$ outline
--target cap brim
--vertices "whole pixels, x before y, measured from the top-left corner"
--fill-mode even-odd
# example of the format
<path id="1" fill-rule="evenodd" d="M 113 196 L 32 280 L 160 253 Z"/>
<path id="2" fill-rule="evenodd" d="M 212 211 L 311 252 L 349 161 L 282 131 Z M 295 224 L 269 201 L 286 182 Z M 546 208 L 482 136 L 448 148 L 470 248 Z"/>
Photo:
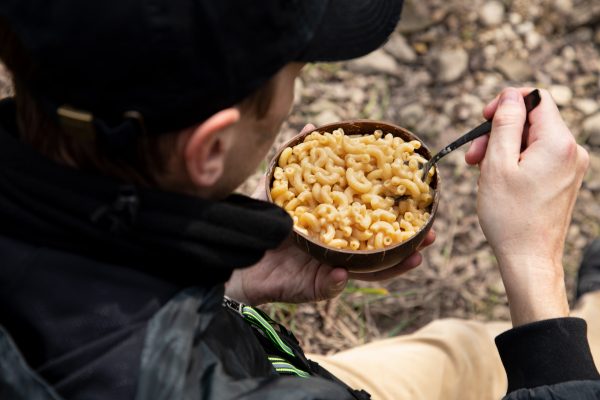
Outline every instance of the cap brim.
<path id="1" fill-rule="evenodd" d="M 351 59 L 365 55 L 380 47 L 389 37 L 395 29 L 399 21 L 402 9 L 403 0 L 329 0 L 328 7 L 324 14 L 312 40 L 304 51 L 297 57 L 296 61 L 316 62 L 339 61 Z"/>

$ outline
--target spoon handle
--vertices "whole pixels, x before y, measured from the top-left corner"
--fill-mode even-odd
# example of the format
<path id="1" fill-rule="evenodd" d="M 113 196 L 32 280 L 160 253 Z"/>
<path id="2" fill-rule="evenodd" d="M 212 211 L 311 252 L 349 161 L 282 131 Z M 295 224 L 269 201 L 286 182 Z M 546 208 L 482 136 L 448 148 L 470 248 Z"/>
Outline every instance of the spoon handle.
<path id="1" fill-rule="evenodd" d="M 465 134 L 447 146 L 431 158 L 425 165 L 423 169 L 423 178 L 427 174 L 433 165 L 443 157 L 454 150 L 471 141 L 490 132 L 492 127 L 492 121 L 488 120 L 478 126 Z M 541 103 L 541 97 L 538 89 L 535 89 L 524 98 L 527 114 Z"/>

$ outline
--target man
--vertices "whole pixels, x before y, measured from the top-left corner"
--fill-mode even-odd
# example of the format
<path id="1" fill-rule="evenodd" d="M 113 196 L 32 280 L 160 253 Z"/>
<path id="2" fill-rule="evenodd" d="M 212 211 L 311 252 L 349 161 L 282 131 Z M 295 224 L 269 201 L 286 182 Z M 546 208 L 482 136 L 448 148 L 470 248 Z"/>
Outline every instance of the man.
<path id="1" fill-rule="evenodd" d="M 293 98 L 293 82 L 305 61 L 343 60 L 366 54 L 381 45 L 394 28 L 401 10 L 400 0 L 264 1 L 258 5 L 192 0 L 130 0 L 97 4 L 70 0 L 51 4 L 37 0 L 13 0 L 0 4 L 0 56 L 14 75 L 16 98 L 0 105 L 0 288 L 0 324 L 4 327 L 0 342 L 0 395 L 13 399 L 255 399 L 368 399 L 365 391 L 351 389 L 317 364 L 306 359 L 291 333 L 248 305 L 271 301 L 310 301 L 339 295 L 349 277 L 347 270 L 319 264 L 285 242 L 292 226 L 289 217 L 274 205 L 229 194 L 259 165 L 287 114 Z M 521 94 L 512 89 L 491 105 L 486 116 L 497 115 L 489 143 L 478 141 L 470 152 L 469 162 L 482 164 L 479 216 L 498 257 L 508 290 L 515 326 L 558 317 L 541 323 L 550 338 L 573 352 L 572 361 L 577 368 L 548 382 L 543 374 L 534 375 L 544 390 L 599 390 L 597 383 L 579 381 L 599 378 L 582 335 L 583 321 L 568 319 L 558 260 L 571 208 L 587 162 L 586 153 L 575 144 L 546 93 L 539 111 L 532 115 L 526 158 L 533 160 L 526 170 L 518 170 L 524 116 Z M 383 280 L 420 264 L 418 252 L 403 264 L 365 278 Z M 538 235 L 556 214 L 564 214 L 554 234 L 540 240 Z M 552 169 L 540 168 L 540 157 L 557 161 Z M 500 228 L 509 214 L 517 219 L 512 229 Z M 504 206 L 497 214 L 489 211 L 498 197 Z M 529 371 L 540 367 L 516 363 L 507 365 Z M 535 183 L 557 182 L 558 192 Z M 574 332 L 579 340 L 564 338 L 563 332 Z M 524 335 L 509 331 L 514 344 Z M 527 257 L 535 247 L 537 263 Z M 532 382 L 521 378 L 517 390 Z M 564 382 L 556 389 L 542 385 Z"/>

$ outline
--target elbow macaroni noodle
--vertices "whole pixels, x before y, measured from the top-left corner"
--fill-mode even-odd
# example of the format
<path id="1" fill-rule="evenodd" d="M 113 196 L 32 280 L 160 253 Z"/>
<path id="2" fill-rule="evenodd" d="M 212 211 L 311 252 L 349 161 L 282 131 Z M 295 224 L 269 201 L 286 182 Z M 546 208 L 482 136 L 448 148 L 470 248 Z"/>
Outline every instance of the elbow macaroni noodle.
<path id="1" fill-rule="evenodd" d="M 274 202 L 285 209 L 293 218 L 296 230 L 331 247 L 350 250 L 370 250 L 379 249 L 408 240 L 427 222 L 430 216 L 428 210 L 434 200 L 430 183 L 436 168 L 431 169 L 426 179 L 422 181 L 419 167 L 427 161 L 415 151 L 422 145 L 416 140 L 406 142 L 401 138 L 377 130 L 372 135 L 358 136 L 347 136 L 341 128 L 331 132 L 312 132 L 301 143 L 283 150 L 275 167 L 271 195 Z"/>

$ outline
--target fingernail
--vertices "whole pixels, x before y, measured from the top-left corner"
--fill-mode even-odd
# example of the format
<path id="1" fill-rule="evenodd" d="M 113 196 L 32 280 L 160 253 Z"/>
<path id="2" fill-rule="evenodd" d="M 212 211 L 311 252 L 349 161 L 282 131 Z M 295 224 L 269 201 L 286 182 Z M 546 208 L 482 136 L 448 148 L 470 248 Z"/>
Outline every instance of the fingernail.
<path id="1" fill-rule="evenodd" d="M 347 281 L 343 280 L 338 282 L 334 285 L 335 289 L 341 289 L 345 286 L 346 282 Z"/>
<path id="2" fill-rule="evenodd" d="M 500 100 L 500 104 L 513 103 L 518 103 L 520 99 L 519 100 L 520 94 L 516 90 L 512 89 L 511 90 L 507 90 L 503 92 Z"/>

